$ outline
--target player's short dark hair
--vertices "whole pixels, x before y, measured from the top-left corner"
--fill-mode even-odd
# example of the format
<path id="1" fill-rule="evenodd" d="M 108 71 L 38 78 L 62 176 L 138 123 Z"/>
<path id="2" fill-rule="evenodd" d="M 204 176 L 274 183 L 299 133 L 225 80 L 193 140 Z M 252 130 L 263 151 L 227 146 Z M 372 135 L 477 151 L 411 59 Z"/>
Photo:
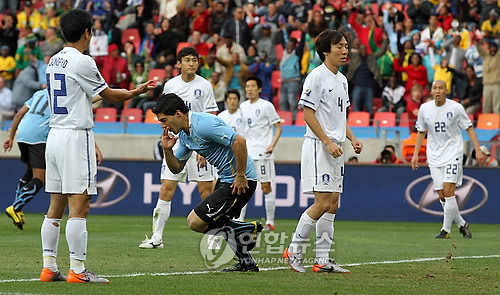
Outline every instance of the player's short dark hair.
<path id="1" fill-rule="evenodd" d="M 240 94 L 238 90 L 233 88 L 229 89 L 225 92 L 225 100 L 226 102 L 230 94 L 235 94 L 237 97 L 239 101 L 240 99 Z"/>
<path id="2" fill-rule="evenodd" d="M 79 9 L 73 9 L 63 14 L 60 20 L 60 25 L 63 35 L 67 42 L 73 43 L 79 41 L 86 30 L 92 32 L 93 23 L 91 15 L 87 11 Z"/>
<path id="3" fill-rule="evenodd" d="M 189 110 L 186 105 L 184 101 L 177 95 L 173 93 L 169 93 L 167 94 L 163 94 L 157 99 L 156 103 L 152 109 L 153 113 L 157 115 L 162 114 L 169 116 L 173 116 L 177 110 L 184 114 L 188 113 Z"/>
<path id="4" fill-rule="evenodd" d="M 255 81 L 257 84 L 258 88 L 262 88 L 262 81 L 259 77 L 255 76 L 249 76 L 246 80 L 246 84 L 249 81 Z"/>
<path id="5" fill-rule="evenodd" d="M 324 53 L 327 52 L 329 53 L 331 50 L 331 45 L 334 45 L 340 42 L 344 38 L 347 42 L 347 39 L 343 32 L 331 29 L 327 29 L 320 33 L 315 42 L 316 50 L 322 62 L 326 59 Z"/>
<path id="6" fill-rule="evenodd" d="M 182 58 L 187 56 L 191 55 L 199 59 L 199 55 L 195 48 L 191 47 L 183 47 L 177 54 L 177 61 L 180 62 L 182 61 Z"/>

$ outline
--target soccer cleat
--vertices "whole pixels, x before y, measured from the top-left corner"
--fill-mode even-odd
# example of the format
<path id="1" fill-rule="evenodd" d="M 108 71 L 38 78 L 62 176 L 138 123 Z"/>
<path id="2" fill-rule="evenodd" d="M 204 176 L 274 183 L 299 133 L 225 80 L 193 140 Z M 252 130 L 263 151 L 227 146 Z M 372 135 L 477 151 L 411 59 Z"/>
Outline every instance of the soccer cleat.
<path id="1" fill-rule="evenodd" d="M 18 212 L 17 213 L 20 219 L 24 226 L 24 224 L 26 224 L 23 211 L 22 210 Z"/>
<path id="2" fill-rule="evenodd" d="M 296 272 L 305 272 L 305 267 L 303 263 L 302 253 L 293 254 L 295 253 L 290 252 L 288 248 L 286 248 L 283 253 L 283 258 L 285 258 L 289 264 L 290 268 Z"/>
<path id="3" fill-rule="evenodd" d="M 473 238 L 472 237 L 472 234 L 469 228 L 469 224 L 467 223 L 465 223 L 465 225 L 460 227 L 459 229 L 460 233 L 462 233 L 464 238 L 469 239 Z"/>
<path id="4" fill-rule="evenodd" d="M 67 281 L 67 277 L 62 274 L 59 270 L 57 272 L 53 272 L 49 269 L 47 268 L 43 268 L 40 277 L 40 281 L 45 282 L 65 281 Z"/>
<path id="5" fill-rule="evenodd" d="M 85 270 L 81 273 L 80 274 L 76 274 L 71 270 L 70 270 L 67 277 L 67 282 L 70 283 L 109 283 L 108 279 L 98 277 L 93 273 L 87 270 Z"/>
<path id="6" fill-rule="evenodd" d="M 221 272 L 259 272 L 259 268 L 258 265 L 246 265 L 239 263 L 236 264 L 228 268 L 221 270 Z"/>
<path id="7" fill-rule="evenodd" d="M 261 223 L 257 221 L 252 221 L 251 223 L 253 224 L 255 228 L 251 235 L 252 241 L 248 244 L 247 251 L 251 251 L 256 245 L 256 244 L 258 237 L 263 230 L 263 227 Z"/>
<path id="8" fill-rule="evenodd" d="M 350 271 L 341 267 L 337 265 L 333 259 L 328 259 L 328 262 L 324 264 L 319 265 L 321 264 L 315 263 L 313 266 L 313 272 L 320 272 L 339 273 L 350 274 Z"/>
<path id="9" fill-rule="evenodd" d="M 18 213 L 14 210 L 13 206 L 10 206 L 6 208 L 5 212 L 9 218 L 11 218 L 15 226 L 22 230 L 24 225 L 23 221 L 22 221 L 24 218 L 24 214 L 22 214 L 22 220 Z"/>
<path id="10" fill-rule="evenodd" d="M 263 230 L 266 231 L 273 231 L 275 230 L 275 226 L 271 224 L 267 224 L 265 225 Z"/>
<path id="11" fill-rule="evenodd" d="M 449 237 L 449 233 L 444 230 L 441 230 L 441 232 L 435 236 L 435 238 L 440 239 L 448 239 Z"/>
<path id="12" fill-rule="evenodd" d="M 153 239 L 149 239 L 147 235 L 146 235 L 144 240 L 143 240 L 139 246 L 139 248 L 144 249 L 162 248 L 164 247 L 163 244 L 162 240 L 158 241 L 153 241 Z"/>

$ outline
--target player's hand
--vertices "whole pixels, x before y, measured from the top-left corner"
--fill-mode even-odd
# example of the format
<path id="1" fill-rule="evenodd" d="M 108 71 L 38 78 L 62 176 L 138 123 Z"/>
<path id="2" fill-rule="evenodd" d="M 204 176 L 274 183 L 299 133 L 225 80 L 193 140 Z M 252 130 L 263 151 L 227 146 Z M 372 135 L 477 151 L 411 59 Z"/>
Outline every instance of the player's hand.
<path id="1" fill-rule="evenodd" d="M 418 154 L 414 154 L 412 158 L 411 163 L 412 170 L 417 170 L 415 169 L 419 168 L 418 163 Z"/>
<path id="2" fill-rule="evenodd" d="M 340 157 L 343 153 L 342 149 L 336 144 L 332 142 L 330 142 L 327 146 L 327 151 L 335 158 L 336 158 Z"/>
<path id="3" fill-rule="evenodd" d="M 246 192 L 246 188 L 247 190 L 249 188 L 247 179 L 245 175 L 236 175 L 232 185 L 231 186 L 232 190 L 232 194 L 235 195 L 235 194 L 240 195 Z"/>
<path id="4" fill-rule="evenodd" d="M 136 90 L 138 93 L 138 95 L 154 89 L 154 86 L 150 84 L 154 83 L 154 80 L 148 80 L 148 81 L 137 86 Z"/>
<path id="5" fill-rule="evenodd" d="M 271 154 L 273 151 L 274 147 L 271 145 L 267 147 L 265 153 L 266 154 Z"/>
<path id="6" fill-rule="evenodd" d="M 10 152 L 12 148 L 13 144 L 13 140 L 9 138 L 7 139 L 6 139 L 3 145 L 4 149 L 4 152 Z"/>
<path id="7" fill-rule="evenodd" d="M 98 149 L 95 150 L 96 154 L 96 157 L 97 165 L 100 165 L 102 163 L 103 159 L 103 157 L 101 151 Z"/>
<path id="8" fill-rule="evenodd" d="M 163 130 L 162 140 L 161 141 L 163 149 L 171 149 L 174 145 L 176 142 L 178 137 L 173 135 L 169 133 L 169 128 L 167 127 L 166 126 Z"/>
<path id="9" fill-rule="evenodd" d="M 486 156 L 480 151 L 482 150 L 476 150 L 476 160 L 480 166 L 483 166 L 486 160 Z"/>
<path id="10" fill-rule="evenodd" d="M 202 156 L 198 154 L 196 154 L 196 158 L 197 164 L 199 168 L 205 168 L 207 165 L 207 160 Z"/>
<path id="11" fill-rule="evenodd" d="M 354 151 L 356 154 L 360 154 L 363 148 L 363 144 L 359 141 L 358 142 L 357 138 L 353 138 L 351 142 L 352 148 L 353 146 Z"/>

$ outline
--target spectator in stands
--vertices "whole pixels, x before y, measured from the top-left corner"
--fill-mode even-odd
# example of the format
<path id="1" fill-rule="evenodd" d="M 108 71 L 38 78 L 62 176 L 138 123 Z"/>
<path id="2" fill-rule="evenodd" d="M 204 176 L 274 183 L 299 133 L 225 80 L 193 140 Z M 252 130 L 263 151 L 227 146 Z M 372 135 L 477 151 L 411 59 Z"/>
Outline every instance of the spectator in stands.
<path id="1" fill-rule="evenodd" d="M 394 28 L 392 25 L 389 21 L 390 10 L 392 12 L 395 8 L 397 12 L 397 9 L 390 4 L 385 6 L 386 8 L 383 9 L 383 21 L 385 32 L 387 33 L 389 41 L 390 46 L 390 50 L 393 54 L 397 54 L 399 52 L 398 45 L 398 41 L 403 33 L 403 23 L 402 21 L 404 18 L 399 21 L 395 23 Z M 387 2 L 390 3 L 392 2 Z"/>
<path id="2" fill-rule="evenodd" d="M 443 43 L 442 46 L 445 50 L 445 54 L 449 61 L 450 67 L 454 68 L 458 72 L 463 73 L 463 66 L 465 59 L 465 55 L 466 51 L 460 47 L 461 40 L 462 40 L 461 36 L 457 34 Z"/>
<path id="3" fill-rule="evenodd" d="M 489 14 L 491 11 L 492 10 L 496 10 L 498 14 L 498 12 L 500 9 L 499 7 L 498 0 L 482 0 L 481 3 L 482 8 L 481 11 L 481 19 L 480 23 L 481 23 L 487 19 L 489 18 Z"/>
<path id="4" fill-rule="evenodd" d="M 476 45 L 474 43 L 471 47 L 466 50 L 465 57 L 468 65 L 472 65 L 474 69 L 475 74 L 477 78 L 482 78 L 483 74 L 483 60 L 477 49 Z"/>
<path id="5" fill-rule="evenodd" d="M 100 72 L 102 76 L 110 88 L 121 88 L 128 89 L 129 87 L 130 73 L 128 69 L 128 63 L 126 59 L 120 56 L 120 53 L 117 44 L 112 44 L 108 46 L 109 55 L 104 57 L 103 58 L 103 65 Z M 103 107 L 115 107 L 120 112 L 123 107 L 123 102 L 113 104 L 103 101 Z"/>
<path id="6" fill-rule="evenodd" d="M 17 27 L 20 31 L 21 36 L 26 36 L 26 29 L 29 28 L 35 33 L 39 32 L 41 28 L 42 17 L 39 11 L 33 8 L 33 4 L 31 0 L 24 0 L 24 10 L 17 14 Z"/>
<path id="7" fill-rule="evenodd" d="M 43 55 L 41 53 L 40 49 L 37 45 L 38 40 L 34 34 L 27 35 L 27 43 L 21 46 L 17 49 L 15 57 L 16 63 L 16 69 L 21 70 L 27 67 L 30 63 L 33 56 L 39 59 L 43 59 Z"/>
<path id="8" fill-rule="evenodd" d="M 0 26 L 0 44 L 1 46 L 5 45 L 9 47 L 9 55 L 14 56 L 17 49 L 17 44 L 19 37 L 19 31 L 16 27 L 17 18 L 12 14 L 5 14 L 2 20 L 2 26 Z"/>
<path id="9" fill-rule="evenodd" d="M 374 15 L 370 11 L 366 11 L 364 15 L 360 13 L 361 2 L 358 2 L 358 6 L 354 8 L 349 18 L 349 22 L 352 27 L 358 36 L 360 40 L 361 44 L 365 45 L 367 49 L 367 53 L 370 54 L 375 51 L 381 46 L 382 40 L 382 36 L 383 30 L 376 26 Z"/>
<path id="10" fill-rule="evenodd" d="M 203 59 L 203 64 L 200 68 L 200 76 L 208 80 L 212 77 L 212 73 L 215 72 L 215 54 L 214 52 L 210 52 L 207 57 Z"/>
<path id="11" fill-rule="evenodd" d="M 328 23 L 324 20 L 323 15 L 323 10 L 320 8 L 313 10 L 313 14 L 312 18 L 310 22 L 308 22 L 308 29 L 311 30 L 315 30 L 321 32 L 329 28 L 329 27 Z"/>
<path id="12" fill-rule="evenodd" d="M 258 56 L 258 52 L 256 46 L 252 44 L 252 45 L 249 46 L 247 50 L 247 62 L 245 62 L 249 65 L 254 63 L 254 61 Z"/>
<path id="13" fill-rule="evenodd" d="M 355 156 L 353 156 L 348 159 L 348 163 L 359 163 L 359 161 L 357 157 Z"/>
<path id="14" fill-rule="evenodd" d="M 8 55 L 9 51 L 9 47 L 6 45 L 2 45 L 0 48 L 0 77 L 2 77 L 7 88 L 12 89 L 12 88 L 14 81 L 14 75 L 16 68 L 16 63 L 13 57 Z"/>
<path id="15" fill-rule="evenodd" d="M 144 35 L 141 41 L 141 42 L 138 53 L 141 57 L 144 54 L 145 50 L 154 58 L 154 54 L 153 52 L 155 44 L 155 26 L 153 21 L 149 20 L 144 23 L 145 28 L 144 29 Z M 161 28 L 161 33 L 159 31 L 159 34 L 164 33 L 163 32 L 163 28 Z M 164 43 L 159 46 L 163 49 Z"/>
<path id="16" fill-rule="evenodd" d="M 411 160 L 413 156 L 415 148 L 417 135 L 418 134 L 417 130 L 414 125 L 410 130 L 411 130 L 410 136 L 402 141 L 402 158 L 407 162 L 411 162 Z M 426 160 L 426 150 L 427 138 L 426 140 L 425 137 L 422 145 L 419 150 L 419 162 L 425 162 Z"/>
<path id="17" fill-rule="evenodd" d="M 14 85 L 12 90 L 13 96 L 13 101 L 18 109 L 22 107 L 27 100 L 38 90 L 46 88 L 46 83 L 39 80 L 38 70 L 37 68 L 39 59 L 35 56 L 31 56 L 29 60 L 28 64 L 19 74 L 15 80 Z"/>
<path id="18" fill-rule="evenodd" d="M 15 113 L 16 108 L 12 100 L 12 91 L 8 88 L 6 87 L 4 78 L 0 76 L 0 122 L 4 122 L 2 121 L 6 119 L 8 120 L 12 119 Z"/>
<path id="19" fill-rule="evenodd" d="M 239 60 L 243 62 L 248 61 L 246 56 L 245 51 L 241 45 L 233 41 L 232 33 L 226 31 L 223 35 L 223 44 L 217 48 L 216 55 L 216 60 L 219 61 L 219 59 L 226 61 L 230 64 L 233 59 L 233 53 L 235 53 L 239 56 Z M 227 80 L 225 73 L 227 67 L 218 62 L 215 69 L 218 72 L 222 73 L 224 80 Z M 244 89 L 240 87 L 239 89 Z M 231 79 L 231 77 L 228 78 Z"/>
<path id="20" fill-rule="evenodd" d="M 432 5 L 429 1 L 423 0 L 414 0 L 409 2 L 407 13 L 408 17 L 412 19 L 414 24 L 415 29 L 423 30 L 428 23 L 429 18 L 431 15 L 432 9 Z"/>
<path id="21" fill-rule="evenodd" d="M 220 34 L 222 27 L 224 23 L 230 17 L 226 14 L 225 9 L 225 5 L 223 1 L 220 0 L 215 3 L 215 8 L 210 18 L 210 32 L 213 34 Z"/>
<path id="22" fill-rule="evenodd" d="M 380 69 L 377 63 L 377 59 L 383 55 L 384 55 L 388 47 L 388 41 L 387 36 L 384 32 L 382 47 L 375 52 L 369 54 L 367 47 L 363 44 L 361 44 L 359 53 L 351 53 L 349 56 L 350 62 L 348 71 L 346 77 L 352 83 L 353 87 L 351 96 L 353 108 L 353 111 L 358 112 L 363 110 L 372 114 L 373 98 L 373 88 L 376 82 L 380 88 L 382 85 L 382 79 Z"/>
<path id="23" fill-rule="evenodd" d="M 304 0 L 298 0 L 292 5 L 291 9 L 290 14 L 288 17 L 288 24 L 295 28 L 300 28 L 302 24 L 310 23 L 308 22 L 312 21 L 313 12 L 312 9 L 312 5 Z"/>
<path id="24" fill-rule="evenodd" d="M 498 44 L 494 42 L 488 42 L 488 52 L 479 44 L 476 38 L 476 46 L 479 53 L 483 59 L 483 113 L 493 113 L 500 114 L 500 55 L 498 52 Z"/>
<path id="25" fill-rule="evenodd" d="M 468 114 L 475 114 L 479 109 L 481 105 L 481 99 L 483 90 L 483 86 L 482 79 L 476 77 L 473 66 L 467 66 L 465 70 L 465 75 L 458 71 L 454 72 L 454 75 L 460 76 L 461 84 L 457 85 L 457 92 L 460 102 L 464 107 Z"/>
<path id="26" fill-rule="evenodd" d="M 408 77 L 405 87 L 406 93 L 410 93 L 411 89 L 412 89 L 413 85 L 418 84 L 422 87 L 420 88 L 424 90 L 428 83 L 427 70 L 422 64 L 422 59 L 420 55 L 416 53 L 412 53 L 410 57 L 410 65 L 406 66 L 400 66 L 399 60 L 397 57 L 394 61 L 394 72 L 405 72 Z"/>
<path id="27" fill-rule="evenodd" d="M 226 87 L 224 81 L 220 78 L 221 74 L 215 71 L 211 73 L 210 81 L 212 85 L 216 102 L 218 107 L 219 113 L 223 111 L 225 108 L 225 95 Z"/>
<path id="28" fill-rule="evenodd" d="M 286 24 L 286 19 L 284 15 L 278 12 L 278 10 L 275 2 L 269 2 L 267 5 L 267 13 L 263 18 L 263 22 L 266 23 L 274 23 L 278 28 L 282 24 Z"/>
<path id="29" fill-rule="evenodd" d="M 161 67 L 165 65 L 176 65 L 176 53 L 177 47 L 179 40 L 178 35 L 170 29 L 170 21 L 167 19 L 163 19 L 160 24 L 160 28 L 156 30 L 156 35 L 154 38 L 154 45 L 150 46 L 145 46 L 150 50 L 154 50 L 156 54 L 149 54 L 155 59 L 157 64 Z M 147 29 L 148 35 L 150 30 L 151 29 Z M 140 56 L 142 51 L 139 51 Z M 149 27 L 149 22 L 147 26 Z"/>
<path id="30" fill-rule="evenodd" d="M 20 1 L 14 0 L 4 0 L 0 1 L 0 13 L 5 13 L 8 8 L 10 14 L 17 12 L 18 2 Z"/>
<path id="31" fill-rule="evenodd" d="M 307 62 L 306 66 L 302 66 L 301 70 L 301 74 L 305 75 L 311 72 L 315 68 L 321 64 L 322 62 L 316 50 L 315 44 L 317 37 L 321 32 L 313 30 L 309 30 L 307 34 L 302 33 L 301 38 L 305 38 L 305 43 L 303 60 L 304 58 Z"/>
<path id="32" fill-rule="evenodd" d="M 102 66 L 102 60 L 100 60 L 100 57 L 108 55 L 108 37 L 106 33 L 103 29 L 101 20 L 96 18 L 93 22 L 94 25 L 92 39 L 89 45 L 89 51 L 90 55 L 94 57 L 99 68 Z M 127 41 L 128 42 L 133 46 L 133 42 Z"/>
<path id="33" fill-rule="evenodd" d="M 255 25 L 259 23 L 260 19 L 255 10 L 255 0 L 248 0 L 246 5 L 243 5 L 245 16 L 245 21 L 248 25 L 251 31 L 254 29 Z"/>
<path id="34" fill-rule="evenodd" d="M 460 1 L 460 20 L 464 23 L 468 25 L 468 26 L 474 23 L 474 24 L 478 25 L 480 24 L 482 7 L 481 6 L 480 1 L 476 0 L 468 0 L 464 1 Z"/>
<path id="35" fill-rule="evenodd" d="M 249 47 L 252 37 L 251 32 L 248 24 L 244 21 L 243 8 L 237 6 L 233 11 L 233 18 L 225 21 L 222 28 L 222 35 L 226 36 L 230 35 L 232 39 L 236 43 L 240 45 L 245 49 Z"/>
<path id="36" fill-rule="evenodd" d="M 392 112 L 396 113 L 396 117 L 398 121 L 402 113 L 406 112 L 406 102 L 404 98 L 405 88 L 398 83 L 398 79 L 393 75 L 389 80 L 388 85 L 384 87 L 382 94 L 383 103 L 382 107 L 378 109 L 378 112 Z"/>
<path id="37" fill-rule="evenodd" d="M 202 41 L 201 36 L 202 36 L 200 31 L 194 30 L 191 35 L 191 46 L 195 48 L 199 54 L 200 58 L 206 58 L 208 54 L 210 49 L 209 45 L 205 42 Z"/>
<path id="38" fill-rule="evenodd" d="M 397 159 L 395 148 L 393 145 L 386 145 L 383 150 L 380 154 L 378 158 L 374 161 L 374 163 L 383 164 L 400 164 L 404 162 L 398 158 Z"/>
<path id="39" fill-rule="evenodd" d="M 438 20 L 437 16 L 433 15 L 432 14 L 429 18 L 429 26 L 424 29 L 421 34 L 421 41 L 430 41 L 435 44 L 444 38 L 444 32 L 442 28 L 438 26 Z"/>
<path id="40" fill-rule="evenodd" d="M 190 18 L 190 26 L 192 29 L 192 31 L 199 31 L 201 35 L 201 39 L 204 40 L 208 39 L 211 7 L 206 8 L 201 0 L 196 0 L 194 3 L 194 9 L 187 11 Z"/>
<path id="41" fill-rule="evenodd" d="M 104 19 L 109 16 L 109 15 L 112 11 L 112 1 L 110 0 L 88 0 L 86 4 L 86 8 L 85 8 L 92 16 L 93 17 L 99 17 Z"/>
<path id="42" fill-rule="evenodd" d="M 417 119 L 420 106 L 423 102 L 423 90 L 420 84 L 414 84 L 411 89 L 411 93 L 410 100 L 409 98 L 406 102 L 407 105 L 406 108 L 408 115 L 409 121 L 409 127 L 411 131 L 415 125 Z"/>
<path id="43" fill-rule="evenodd" d="M 43 7 L 45 11 L 42 15 L 41 29 L 44 31 L 51 27 L 55 28 L 59 28 L 60 17 L 57 13 L 57 9 L 55 0 L 48 0 L 47 2 L 46 0 L 44 7 Z"/>
<path id="44" fill-rule="evenodd" d="M 277 37 L 277 27 L 273 24 L 263 23 L 265 24 L 260 24 L 255 26 L 253 33 L 253 35 L 257 41 L 257 47 L 260 52 L 266 52 L 268 57 L 267 56 L 267 61 L 273 64 L 277 64 L 276 48 L 275 48 L 278 43 L 280 43 Z"/>
<path id="45" fill-rule="evenodd" d="M 125 46 L 126 48 L 125 52 L 127 56 L 128 69 L 130 73 L 131 78 L 131 82 L 134 88 L 148 80 L 150 65 L 151 58 L 147 55 L 144 61 L 140 60 L 136 60 L 134 63 L 133 53 L 134 49 L 133 45 L 131 46 Z M 148 93 L 143 93 L 141 95 L 131 99 L 128 108 L 141 108 L 143 103 L 148 100 Z"/>
<path id="46" fill-rule="evenodd" d="M 498 19 L 499 17 L 497 11 L 493 8 L 489 13 L 489 18 L 482 23 L 481 27 L 481 31 L 482 31 L 484 35 L 485 41 L 497 42 L 497 45 L 499 41 L 493 39 L 500 39 L 500 22 Z"/>
<path id="47" fill-rule="evenodd" d="M 224 79 L 226 87 L 227 88 L 237 89 L 240 93 L 240 97 L 243 99 L 245 98 L 244 91 L 244 87 L 248 73 L 248 66 L 240 59 L 240 55 L 235 52 L 233 52 L 230 60 L 226 60 L 218 55 L 216 57 L 217 62 L 223 65 L 225 69 Z"/>
<path id="48" fill-rule="evenodd" d="M 287 46 L 280 63 L 280 71 L 282 80 L 281 85 L 280 98 L 279 102 L 280 110 L 285 111 L 291 111 L 293 124 L 295 124 L 298 108 L 298 99 L 297 99 L 300 87 L 301 78 L 300 69 L 300 53 L 297 52 L 297 39 L 292 37 L 288 39 Z"/>
<path id="49" fill-rule="evenodd" d="M 261 79 L 262 85 L 260 94 L 260 98 L 272 102 L 273 98 L 272 86 L 271 83 L 272 73 L 275 67 L 268 59 L 267 52 L 263 51 L 259 51 L 259 56 L 251 66 L 250 64 L 249 71 L 251 75 L 257 76 Z"/>
<path id="50" fill-rule="evenodd" d="M 190 23 L 188 13 L 185 7 L 184 1 L 180 3 L 176 6 L 177 12 L 175 16 L 171 19 L 170 20 L 172 31 L 176 33 L 179 37 L 180 41 L 186 41 L 189 35 L 190 29 L 189 24 L 190 26 Z"/>
<path id="51" fill-rule="evenodd" d="M 176 8 L 179 2 L 178 0 L 159 0 L 161 1 L 157 1 L 160 3 L 159 8 L 159 15 L 160 19 L 166 18 L 170 20 L 171 19 L 175 16 L 177 12 Z"/>
<path id="52" fill-rule="evenodd" d="M 418 33 L 416 34 L 420 34 L 419 30 L 413 28 L 414 24 L 412 19 L 408 17 L 404 20 L 403 25 L 403 31 L 401 36 L 400 37 L 398 47 L 399 51 L 403 50 L 402 49 L 401 46 L 405 47 L 404 46 L 405 42 L 412 39 L 413 34 Z"/>
<path id="53" fill-rule="evenodd" d="M 482 145 L 484 146 L 480 146 L 480 149 L 482 153 L 486 156 L 486 159 L 483 166 L 488 167 L 497 167 L 499 166 L 499 162 L 495 158 L 491 156 L 491 154 L 489 150 L 486 146 Z M 473 159 L 473 165 L 477 166 L 481 166 L 475 159 L 475 150 L 473 150 L 471 154 L 471 158 Z"/>
<path id="54" fill-rule="evenodd" d="M 45 39 L 42 43 L 40 47 L 41 54 L 44 56 L 51 56 L 61 50 L 63 47 L 64 42 L 57 36 L 57 29 L 54 27 L 48 27 L 45 32 Z"/>
<path id="55" fill-rule="evenodd" d="M 446 5 L 444 5 L 438 10 L 437 17 L 438 22 L 440 27 L 442 27 L 444 32 L 445 32 L 449 31 L 452 27 L 452 23 L 454 14 L 452 14 L 451 10 L 452 8 Z M 439 2 L 438 7 L 439 5 L 444 2 Z M 449 3 L 447 2 L 447 4 L 451 4 Z"/>
<path id="56" fill-rule="evenodd" d="M 447 98 L 451 99 L 453 73 L 449 66 L 449 62 L 447 57 L 441 57 L 439 64 L 436 61 L 434 51 L 434 44 L 430 43 L 428 50 L 430 58 L 431 65 L 434 71 L 434 75 L 433 80 L 441 80 L 446 83 L 447 93 Z"/>

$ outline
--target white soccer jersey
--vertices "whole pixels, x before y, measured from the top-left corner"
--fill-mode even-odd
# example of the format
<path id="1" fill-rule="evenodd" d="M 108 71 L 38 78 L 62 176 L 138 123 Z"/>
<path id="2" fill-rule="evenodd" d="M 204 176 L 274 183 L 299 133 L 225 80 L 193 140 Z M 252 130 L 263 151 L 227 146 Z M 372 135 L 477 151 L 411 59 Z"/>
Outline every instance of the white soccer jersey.
<path id="1" fill-rule="evenodd" d="M 71 47 L 65 47 L 58 53 L 51 58 L 47 66 L 46 72 L 47 78 L 47 85 L 49 96 L 49 105 L 51 113 L 49 124 L 50 128 L 83 129 L 89 129 L 94 127 L 91 99 L 108 87 L 100 73 L 92 56 L 85 55 L 76 49 Z"/>
<path id="2" fill-rule="evenodd" d="M 310 72 L 305 80 L 301 97 L 299 101 L 299 105 L 313 109 L 315 111 L 315 115 L 327 136 L 341 143 L 345 142 L 346 136 L 346 110 L 350 105 L 350 101 L 348 95 L 348 85 L 346 77 L 340 71 L 336 74 L 332 73 L 323 63 Z M 318 138 L 311 129 L 307 125 L 305 137 Z"/>
<path id="3" fill-rule="evenodd" d="M 430 167 L 440 167 L 445 165 L 451 161 L 461 160 L 463 156 L 463 141 L 461 129 L 466 129 L 473 125 L 468 117 L 462 105 L 447 98 L 445 104 L 441 106 L 437 106 L 434 100 L 425 103 L 421 105 L 416 123 L 416 127 L 419 132 L 424 132 L 428 129 L 427 152 L 427 160 Z"/>
<path id="4" fill-rule="evenodd" d="M 218 111 L 218 109 L 213 90 L 211 83 L 202 77 L 197 75 L 196 74 L 195 79 L 189 82 L 182 81 L 181 74 L 169 80 L 165 83 L 163 93 L 165 94 L 170 93 L 174 93 L 183 99 L 190 110 L 194 112 L 213 112 Z"/>
<path id="5" fill-rule="evenodd" d="M 248 154 L 254 159 L 267 159 L 272 158 L 272 155 L 265 155 L 266 150 L 272 142 L 273 136 L 273 125 L 280 122 L 280 118 L 271 102 L 259 98 L 258 100 L 253 103 L 248 100 L 243 102 L 240 106 L 241 111 L 245 128 L 244 134 L 246 139 L 247 144 Z"/>
<path id="6" fill-rule="evenodd" d="M 234 131 L 243 136 L 244 136 L 245 123 L 244 125 L 241 109 L 238 108 L 237 111 L 231 114 L 228 110 L 225 110 L 217 115 L 225 121 L 228 125 L 232 127 Z"/>

